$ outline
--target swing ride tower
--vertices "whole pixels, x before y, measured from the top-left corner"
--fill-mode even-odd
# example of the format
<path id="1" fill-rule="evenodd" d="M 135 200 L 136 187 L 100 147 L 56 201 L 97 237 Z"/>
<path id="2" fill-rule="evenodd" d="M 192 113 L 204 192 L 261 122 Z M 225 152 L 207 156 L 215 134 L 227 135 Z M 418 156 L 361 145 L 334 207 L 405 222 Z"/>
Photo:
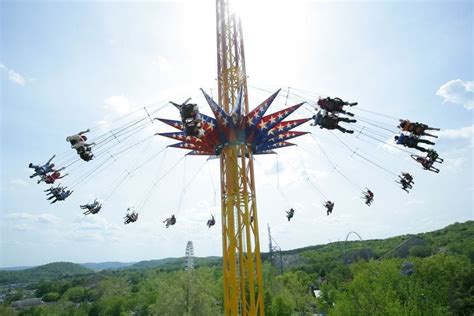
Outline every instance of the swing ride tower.
<path id="1" fill-rule="evenodd" d="M 231 11 L 230 0 L 216 0 L 218 88 L 218 102 L 214 101 L 205 91 L 201 90 L 215 117 L 200 113 L 195 125 L 198 129 L 194 135 L 186 132 L 185 122 L 161 118 L 156 118 L 181 132 L 158 133 L 158 134 L 181 142 L 167 146 L 188 150 L 187 155 L 217 156 L 220 160 L 222 241 L 223 253 L 224 315 L 264 315 L 263 286 L 260 251 L 258 220 L 253 159 L 253 155 L 275 154 L 275 149 L 296 145 L 287 140 L 307 134 L 307 132 L 293 131 L 295 127 L 308 122 L 310 118 L 291 120 L 284 120 L 305 103 L 304 102 L 288 107 L 268 115 L 265 114 L 281 90 L 276 91 L 256 107 L 249 111 L 243 38 L 240 19 Z"/>
<path id="2" fill-rule="evenodd" d="M 256 199 L 254 169 L 252 155 L 252 148 L 247 144 L 230 138 L 229 143 L 223 148 L 220 157 L 222 241 L 223 253 L 224 303 L 224 315 L 264 315 L 263 296 L 263 280 L 261 266 L 257 208 Z M 230 10 L 229 0 L 216 0 L 217 44 L 218 88 L 218 97 L 219 103 L 227 113 L 232 113 L 241 88 L 243 114 L 248 114 L 248 100 L 244 48 L 241 20 Z"/>

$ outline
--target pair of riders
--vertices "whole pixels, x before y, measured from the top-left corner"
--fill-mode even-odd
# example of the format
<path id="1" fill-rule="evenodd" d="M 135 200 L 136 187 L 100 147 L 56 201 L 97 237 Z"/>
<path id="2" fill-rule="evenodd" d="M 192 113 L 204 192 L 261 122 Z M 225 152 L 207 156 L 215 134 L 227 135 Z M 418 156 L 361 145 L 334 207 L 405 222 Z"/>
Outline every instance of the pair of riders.
<path id="1" fill-rule="evenodd" d="M 411 155 L 412 158 L 416 161 L 421 164 L 424 169 L 427 170 L 437 173 L 441 170 L 433 166 L 434 162 L 441 163 L 445 160 L 441 158 L 440 158 L 438 153 L 434 150 L 433 149 L 429 149 L 425 152 L 427 152 L 426 157 L 422 157 L 417 155 Z"/>
<path id="2" fill-rule="evenodd" d="M 51 204 L 53 204 L 57 202 L 58 201 L 63 201 L 73 193 L 74 192 L 70 190 L 66 190 L 67 187 L 62 187 L 58 185 L 57 187 L 51 187 L 43 192 L 47 192 L 46 195 L 52 195 L 46 200 L 52 200 Z"/>
<path id="3" fill-rule="evenodd" d="M 97 214 L 101 209 L 102 205 L 95 199 L 93 203 L 82 205 L 80 205 L 81 210 L 82 209 L 84 209 L 87 210 L 83 212 L 84 215 L 93 214 Z"/>
<path id="4" fill-rule="evenodd" d="M 332 130 L 337 129 L 344 133 L 354 133 L 354 130 L 349 130 L 339 125 L 340 122 L 353 123 L 357 122 L 357 120 L 344 117 L 341 117 L 336 114 L 340 113 L 345 114 L 351 116 L 355 115 L 342 109 L 344 105 L 354 106 L 358 103 L 351 103 L 344 101 L 339 98 L 333 98 L 328 97 L 326 98 L 318 100 L 318 104 L 321 109 L 317 114 L 311 118 L 315 121 L 310 125 L 315 126 L 320 126 L 320 128 Z"/>
<path id="5" fill-rule="evenodd" d="M 199 108 L 197 104 L 187 103 L 190 99 L 188 99 L 182 104 L 177 104 L 171 101 L 169 102 L 179 109 L 180 113 L 181 120 L 183 124 L 184 128 L 183 130 L 186 136 L 200 137 L 204 135 L 204 131 L 202 128 L 202 121 L 199 112 Z"/>
<path id="6" fill-rule="evenodd" d="M 428 130 L 432 130 L 437 131 L 441 130 L 438 128 L 434 128 L 422 123 L 416 122 L 411 122 L 407 119 L 399 119 L 400 123 L 397 127 L 403 132 L 408 132 L 414 134 L 412 135 L 421 136 L 428 136 L 436 138 L 438 138 L 438 136 L 427 133 L 425 132 Z"/>
<path id="7" fill-rule="evenodd" d="M 419 146 L 419 143 L 423 143 L 431 145 L 435 145 L 435 143 L 428 140 L 422 139 L 415 135 L 407 135 L 402 132 L 399 136 L 395 136 L 394 138 L 397 144 L 401 145 L 405 147 L 411 148 L 419 150 L 423 152 L 427 152 L 429 149 Z"/>
<path id="8" fill-rule="evenodd" d="M 337 98 L 332 98 L 328 97 L 326 98 L 320 98 L 317 103 L 319 107 L 323 110 L 325 110 L 332 113 L 341 113 L 345 114 L 349 116 L 354 116 L 354 114 L 346 111 L 342 108 L 345 106 L 354 106 L 358 104 L 357 102 L 351 103 L 341 100 L 343 99 Z"/>
<path id="9" fill-rule="evenodd" d="M 80 133 L 74 135 L 66 137 L 66 141 L 70 143 L 72 148 L 76 149 L 77 152 L 81 159 L 85 161 L 89 161 L 93 159 L 94 157 L 93 152 L 92 154 L 92 149 L 91 147 L 96 144 L 95 143 L 91 143 L 91 144 L 86 143 L 88 137 L 84 135 L 84 134 L 91 131 L 88 128 L 87 130 L 79 132 Z"/>
<path id="10" fill-rule="evenodd" d="M 327 210 L 327 215 L 329 215 L 332 213 L 335 203 L 331 201 L 326 201 L 323 205 Z M 286 211 L 286 216 L 288 220 L 289 221 L 293 218 L 295 210 L 292 208 L 291 207 L 289 211 Z"/>
<path id="11" fill-rule="evenodd" d="M 164 220 L 163 223 L 165 223 L 167 229 L 168 228 L 170 227 L 168 226 L 174 225 L 176 222 L 176 218 L 174 214 L 172 216 Z"/>
<path id="12" fill-rule="evenodd" d="M 134 211 L 130 212 L 132 208 L 128 208 L 126 216 L 124 217 L 125 221 L 124 223 L 127 224 L 134 222 L 138 219 L 138 215 L 139 214 Z M 176 224 L 176 218 L 174 214 L 168 218 L 163 221 L 164 224 L 165 222 L 166 228 L 170 228 L 168 227 Z M 215 225 L 215 221 L 214 216 L 211 215 L 211 219 L 207 221 L 207 225 L 210 229 L 211 226 Z M 100 210 L 100 205 L 99 208 Z"/>
<path id="13" fill-rule="evenodd" d="M 432 130 L 439 131 L 439 128 L 434 128 L 422 123 L 417 122 L 413 123 L 406 119 L 400 119 L 400 123 L 397 127 L 401 130 L 401 134 L 394 137 L 396 143 L 405 147 L 412 148 L 419 150 L 426 153 L 429 149 L 419 146 L 419 143 L 423 143 L 431 145 L 435 145 L 435 143 L 421 138 L 423 136 L 428 136 L 436 138 L 439 137 L 425 132 L 428 130 Z M 408 132 L 410 134 L 404 134 Z"/>
<path id="14" fill-rule="evenodd" d="M 53 173 L 41 176 L 41 179 L 37 181 L 38 184 L 42 182 L 44 182 L 47 184 L 54 184 L 55 181 L 63 178 L 69 174 L 62 175 L 61 177 L 61 173 L 58 171 L 54 171 Z"/>
<path id="15" fill-rule="evenodd" d="M 370 189 L 366 188 L 366 191 L 363 192 L 364 196 L 363 197 L 365 200 L 365 204 L 369 206 L 373 203 L 374 198 L 374 194 Z"/>
<path id="16" fill-rule="evenodd" d="M 39 183 L 43 181 L 47 183 L 48 184 L 53 184 L 55 181 L 64 177 L 68 174 L 61 176 L 60 172 L 58 171 L 61 171 L 65 169 L 65 167 L 58 169 L 54 169 L 55 165 L 51 161 L 55 158 L 54 154 L 45 164 L 41 165 L 35 165 L 31 163 L 29 164 L 29 168 L 33 168 L 35 172 L 29 178 L 33 178 L 37 176 L 40 176 L 40 180 L 36 182 Z"/>
<path id="17" fill-rule="evenodd" d="M 327 216 L 328 216 L 332 213 L 335 203 L 329 200 L 327 201 L 323 205 L 327 210 Z"/>
<path id="18" fill-rule="evenodd" d="M 399 179 L 398 181 L 394 181 L 402 185 L 402 187 L 401 188 L 408 193 L 409 193 L 409 190 L 412 189 L 413 186 L 412 185 L 414 184 L 413 177 L 410 173 L 402 173 L 401 176 L 399 174 Z"/>
<path id="19" fill-rule="evenodd" d="M 320 126 L 321 129 L 325 129 L 332 130 L 337 129 L 344 133 L 349 133 L 351 134 L 355 132 L 353 130 L 349 130 L 339 125 L 339 122 L 353 123 L 358 122 L 354 119 L 344 118 L 328 112 L 324 110 L 320 110 L 317 114 L 312 117 L 314 121 L 310 126 Z"/>
<path id="20" fill-rule="evenodd" d="M 124 218 L 124 224 L 126 224 L 126 225 L 137 221 L 138 219 L 138 213 L 134 210 L 132 211 L 130 207 L 127 209 L 127 213 Z"/>

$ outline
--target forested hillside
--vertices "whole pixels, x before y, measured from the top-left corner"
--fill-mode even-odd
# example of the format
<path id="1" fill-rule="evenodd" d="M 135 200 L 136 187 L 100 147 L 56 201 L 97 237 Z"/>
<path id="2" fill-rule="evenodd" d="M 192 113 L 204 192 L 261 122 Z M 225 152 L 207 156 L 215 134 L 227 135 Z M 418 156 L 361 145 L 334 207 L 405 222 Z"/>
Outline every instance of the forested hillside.
<path id="1" fill-rule="evenodd" d="M 82 274 L 92 273 L 93 270 L 83 267 L 80 265 L 68 262 L 56 262 L 32 268 L 14 271 L 0 271 L 0 285 L 4 284 L 21 283 L 31 283 L 43 280 L 50 280 Z"/>
<path id="2" fill-rule="evenodd" d="M 474 246 L 474 222 L 470 221 L 462 224 L 454 224 L 434 232 L 402 236 L 381 240 L 340 242 L 283 252 L 281 259 L 275 252 L 271 263 L 267 254 L 263 265 L 265 310 L 267 315 L 310 315 L 314 313 L 333 315 L 472 315 L 474 311 Z M 17 313 L 21 315 L 119 315 L 123 314 L 146 315 L 222 315 L 223 300 L 222 275 L 219 258 L 211 258 L 189 273 L 183 270 L 182 260 L 174 259 L 159 267 L 104 271 L 51 281 L 44 281 L 30 285 L 35 295 L 49 304 L 16 312 L 9 308 L 9 302 L 19 298 L 18 292 L 7 297 L 0 314 L 7 315 Z"/>
<path id="3" fill-rule="evenodd" d="M 81 263 L 80 265 L 86 268 L 91 269 L 95 271 L 99 271 L 109 269 L 117 269 L 126 268 L 136 263 L 134 262 L 102 262 L 100 263 Z"/>

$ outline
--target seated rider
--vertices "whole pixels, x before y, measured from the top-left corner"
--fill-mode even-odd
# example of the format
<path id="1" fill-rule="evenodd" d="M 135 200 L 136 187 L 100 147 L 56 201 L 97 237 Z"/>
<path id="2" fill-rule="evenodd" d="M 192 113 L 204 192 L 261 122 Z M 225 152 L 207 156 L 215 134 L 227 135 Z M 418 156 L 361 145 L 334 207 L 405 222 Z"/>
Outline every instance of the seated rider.
<path id="1" fill-rule="evenodd" d="M 182 104 L 180 107 L 180 112 L 181 118 L 183 121 L 188 118 L 196 119 L 199 113 L 199 108 L 197 104 L 187 103 L 186 104 Z"/>
<path id="2" fill-rule="evenodd" d="M 138 217 L 138 214 L 135 210 L 131 211 L 131 207 L 127 208 L 127 213 L 124 218 L 125 219 L 124 224 L 128 224 L 137 221 Z"/>
<path id="3" fill-rule="evenodd" d="M 432 145 L 436 144 L 432 142 L 424 139 L 422 139 L 416 136 L 410 136 L 406 135 L 402 132 L 399 136 L 395 136 L 394 138 L 397 144 L 403 145 L 405 147 L 417 149 L 425 153 L 428 149 L 418 146 L 418 143 L 424 143 Z"/>
<path id="4" fill-rule="evenodd" d="M 366 201 L 365 202 L 369 207 L 372 203 L 374 199 L 374 193 L 370 190 L 367 188 L 366 187 L 367 191 L 365 193 L 364 191 L 364 196 Z"/>
<path id="5" fill-rule="evenodd" d="M 199 115 L 199 108 L 197 104 L 188 103 L 186 102 L 180 105 L 173 102 L 170 102 L 174 105 L 179 109 L 181 118 L 184 128 L 184 132 L 186 136 L 190 136 L 199 137 L 203 136 L 204 132 L 202 128 L 201 119 Z"/>
<path id="6" fill-rule="evenodd" d="M 208 220 L 207 223 L 208 228 L 210 228 L 210 227 L 215 225 L 215 220 L 213 215 L 211 215 L 211 219 Z"/>
<path id="7" fill-rule="evenodd" d="M 426 157 L 422 157 L 414 155 L 412 155 L 412 158 L 422 165 L 425 170 L 428 170 L 437 173 L 441 172 L 439 171 L 441 170 L 433 166 L 434 162 L 430 159 Z"/>
<path id="8" fill-rule="evenodd" d="M 334 207 L 334 202 L 332 202 L 328 200 L 324 205 L 325 208 L 326 206 L 327 212 L 328 217 L 332 212 Z"/>
<path id="9" fill-rule="evenodd" d="M 432 149 L 428 149 L 427 152 L 427 158 L 431 160 L 432 162 L 436 162 L 441 163 L 445 160 L 441 158 L 440 159 L 439 155 L 436 151 Z"/>
<path id="10" fill-rule="evenodd" d="M 101 206 L 98 207 L 93 209 L 87 210 L 84 212 L 83 213 L 84 215 L 93 214 L 93 215 L 98 213 L 100 211 L 101 207 Z"/>
<path id="11" fill-rule="evenodd" d="M 88 209 L 82 214 L 86 215 L 91 214 L 95 214 L 99 213 L 101 208 L 102 208 L 102 205 L 99 204 L 99 206 L 89 209 Z"/>
<path id="12" fill-rule="evenodd" d="M 88 209 L 82 214 L 86 215 L 91 214 L 97 214 L 100 210 L 102 206 L 97 200 L 96 198 L 91 204 L 80 205 L 80 208 L 83 209 Z"/>
<path id="13" fill-rule="evenodd" d="M 295 210 L 293 208 L 289 208 L 291 209 L 285 213 L 288 215 L 286 215 L 288 219 L 289 222 L 291 219 L 294 215 Z"/>
<path id="14" fill-rule="evenodd" d="M 90 147 L 86 147 L 89 149 L 82 150 L 79 154 L 80 158 L 86 162 L 92 160 L 94 157 L 93 153 L 91 152 Z"/>
<path id="15" fill-rule="evenodd" d="M 52 172 L 64 170 L 65 169 L 64 167 L 60 169 L 56 170 L 54 169 L 55 165 L 50 162 L 55 158 L 55 155 L 54 155 L 43 165 L 33 165 L 31 162 L 28 167 L 34 169 L 35 171 L 35 173 L 29 177 L 32 178 L 36 176 L 42 176 L 47 175 L 47 174 Z"/>
<path id="16" fill-rule="evenodd" d="M 339 98 L 335 98 L 333 99 L 329 97 L 325 98 L 320 98 L 317 103 L 322 110 L 325 110 L 329 112 L 336 112 L 343 113 L 350 116 L 354 116 L 354 114 L 343 110 L 343 106 L 347 105 L 352 106 L 357 105 L 357 102 L 353 103 L 349 103 L 344 101 Z"/>
<path id="17" fill-rule="evenodd" d="M 54 184 L 55 181 L 63 178 L 69 174 L 66 174 L 62 176 L 61 175 L 58 171 L 54 171 L 54 172 L 48 175 L 45 175 L 41 176 L 41 179 L 37 181 L 38 184 L 43 181 L 48 184 Z"/>
<path id="18" fill-rule="evenodd" d="M 400 123 L 397 127 L 402 131 L 407 132 L 411 132 L 413 129 L 414 128 L 413 123 L 408 120 L 404 120 L 400 119 Z"/>
<path id="19" fill-rule="evenodd" d="M 46 190 L 43 191 L 48 193 L 45 194 L 47 195 L 53 195 L 53 196 L 57 195 L 63 190 L 65 189 L 59 185 L 56 187 L 51 187 Z"/>
<path id="20" fill-rule="evenodd" d="M 402 177 L 406 180 L 409 182 L 407 183 L 414 184 L 413 177 L 410 173 L 406 173 L 402 172 Z"/>
<path id="21" fill-rule="evenodd" d="M 343 132 L 344 133 L 354 133 L 354 131 L 352 130 L 348 130 L 340 126 L 339 127 L 339 122 L 343 121 L 341 122 L 353 123 L 358 122 L 354 119 L 344 118 L 331 114 L 329 114 L 325 111 L 318 111 L 318 113 L 312 117 L 314 119 L 314 123 L 310 124 L 313 126 L 319 125 L 321 129 L 325 128 L 326 129 L 332 130 L 337 129 Z"/>
<path id="22" fill-rule="evenodd" d="M 404 178 L 400 176 L 399 177 L 400 181 L 394 181 L 402 185 L 402 189 L 408 193 L 409 193 L 409 189 L 412 189 L 412 185 Z"/>
<path id="23" fill-rule="evenodd" d="M 438 136 L 426 133 L 426 130 L 434 130 L 438 131 L 441 129 L 437 128 L 432 128 L 425 124 L 417 122 L 413 123 L 408 120 L 404 120 L 400 119 L 400 124 L 397 126 L 403 131 L 412 133 L 417 136 L 430 136 L 436 138 L 438 138 Z"/>
<path id="24" fill-rule="evenodd" d="M 174 213 L 171 217 L 164 220 L 163 223 L 166 223 L 166 227 L 167 229 L 170 225 L 174 225 L 176 223 L 176 219 Z"/>
<path id="25" fill-rule="evenodd" d="M 79 142 L 75 145 L 74 149 L 75 148 L 78 155 L 84 155 L 93 156 L 91 150 L 92 152 L 92 148 L 90 148 L 96 144 L 94 143 L 88 144 Z"/>
<path id="26" fill-rule="evenodd" d="M 90 132 L 90 130 L 88 128 L 87 130 L 79 132 L 80 133 L 70 136 L 69 135 L 66 139 L 67 142 L 70 142 L 72 148 L 77 148 L 76 144 L 81 143 L 85 143 L 86 140 L 87 142 L 87 136 L 83 135 L 86 133 Z"/>
<path id="27" fill-rule="evenodd" d="M 411 189 L 412 187 L 412 182 L 409 182 L 405 177 L 399 176 L 398 175 L 400 182 L 400 184 L 404 185 L 405 186 L 406 186 Z"/>
<path id="28" fill-rule="evenodd" d="M 73 193 L 73 191 L 69 190 L 66 191 L 65 188 L 61 188 L 61 190 L 55 194 L 54 193 L 52 194 L 54 195 L 47 199 L 49 200 L 53 198 L 56 198 L 50 203 L 52 204 L 56 203 L 58 201 L 63 201 Z"/>
<path id="29" fill-rule="evenodd" d="M 200 127 L 202 127 L 202 123 L 201 122 L 194 119 L 188 118 L 190 119 L 186 119 L 183 121 L 184 127 L 184 131 L 185 135 L 190 136 L 199 137 L 203 136 L 204 132 L 204 130 Z"/>
<path id="30" fill-rule="evenodd" d="M 77 153 L 80 155 L 83 160 L 88 161 L 92 159 L 93 155 L 82 154 L 85 152 L 90 152 L 91 150 L 91 146 L 95 145 L 95 143 L 88 144 L 86 142 L 88 138 L 84 134 L 90 131 L 88 128 L 86 131 L 83 131 L 75 135 L 69 136 L 66 139 L 66 141 L 70 142 L 72 148 L 76 149 Z M 91 158 L 85 159 L 84 160 L 83 155 L 84 157 L 91 156 Z"/>

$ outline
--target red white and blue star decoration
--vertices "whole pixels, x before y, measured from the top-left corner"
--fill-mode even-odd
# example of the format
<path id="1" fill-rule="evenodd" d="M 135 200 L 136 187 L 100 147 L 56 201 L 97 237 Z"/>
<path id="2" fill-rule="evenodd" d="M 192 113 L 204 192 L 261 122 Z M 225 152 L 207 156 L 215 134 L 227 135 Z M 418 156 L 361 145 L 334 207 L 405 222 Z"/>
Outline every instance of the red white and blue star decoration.
<path id="1" fill-rule="evenodd" d="M 213 113 L 215 118 L 200 113 L 201 125 L 198 137 L 188 136 L 183 132 L 184 127 L 181 121 L 157 118 L 161 121 L 175 128 L 180 131 L 157 134 L 180 141 L 168 147 L 172 147 L 190 150 L 187 155 L 219 155 L 222 148 L 229 144 L 246 144 L 251 146 L 253 154 L 272 154 L 274 149 L 295 145 L 287 140 L 310 133 L 308 132 L 292 131 L 292 129 L 310 120 L 310 118 L 283 121 L 292 113 L 302 106 L 305 102 L 300 103 L 268 115 L 264 115 L 280 91 L 274 93 L 258 106 L 246 115 L 242 115 L 242 90 L 240 91 L 234 107 L 233 113 L 229 114 L 208 95 L 205 91 L 201 90 Z"/>

